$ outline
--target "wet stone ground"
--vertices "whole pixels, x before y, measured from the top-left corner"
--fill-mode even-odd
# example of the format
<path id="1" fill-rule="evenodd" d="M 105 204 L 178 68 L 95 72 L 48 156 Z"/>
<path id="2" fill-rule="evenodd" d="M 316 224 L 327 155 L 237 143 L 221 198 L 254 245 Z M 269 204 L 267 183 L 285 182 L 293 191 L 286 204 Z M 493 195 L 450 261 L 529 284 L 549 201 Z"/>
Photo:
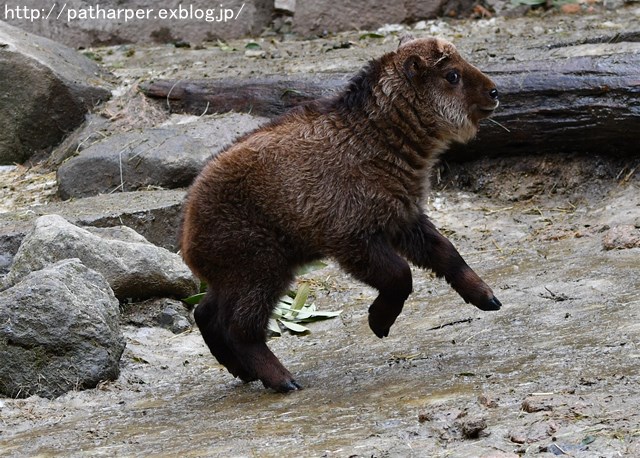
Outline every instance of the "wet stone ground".
<path id="1" fill-rule="evenodd" d="M 464 303 L 444 282 L 416 269 L 414 292 L 388 338 L 380 341 L 367 328 L 366 311 L 375 291 L 354 282 L 332 265 L 304 277 L 312 285 L 313 300 L 320 309 L 344 310 L 339 318 L 311 325 L 312 332 L 304 336 L 286 335 L 270 340 L 270 346 L 306 389 L 283 396 L 265 390 L 260 383 L 243 384 L 234 379 L 211 357 L 197 330 L 176 336 L 162 329 L 125 327 L 127 342 L 120 378 L 91 391 L 73 392 L 52 401 L 40 399 L 0 400 L 0 456 L 292 456 L 405 456 L 505 457 L 526 456 L 625 457 L 640 456 L 640 348 L 640 249 L 633 239 L 640 232 L 640 192 L 635 160 L 626 162 L 619 177 L 588 181 L 583 175 L 580 187 L 558 191 L 544 175 L 545 166 L 539 162 L 537 172 L 514 174 L 494 164 L 485 192 L 468 192 L 444 183 L 474 169 L 484 173 L 489 162 L 453 168 L 424 205 L 434 221 L 452 239 L 471 266 L 485 278 L 505 305 L 500 312 L 482 312 Z M 511 188 L 511 198 L 500 199 L 486 195 L 497 189 Z M 607 241 L 623 246 L 628 243 L 636 248 L 605 249 Z M 575 160 L 555 166 L 570 171 Z M 537 197 L 521 197 L 534 187 Z"/>

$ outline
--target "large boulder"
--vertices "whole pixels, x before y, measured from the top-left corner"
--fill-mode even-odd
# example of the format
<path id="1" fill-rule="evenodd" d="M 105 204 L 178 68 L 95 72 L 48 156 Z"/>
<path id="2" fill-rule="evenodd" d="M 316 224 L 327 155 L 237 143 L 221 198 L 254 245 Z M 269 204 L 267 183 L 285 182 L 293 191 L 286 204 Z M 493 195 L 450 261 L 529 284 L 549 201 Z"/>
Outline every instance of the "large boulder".
<path id="1" fill-rule="evenodd" d="M 18 211 L 0 214 L 0 276 L 7 274 L 23 239 L 33 228 L 38 217 L 49 214 L 58 214 L 74 224 L 80 226 L 110 227 L 120 225 L 128 226 L 145 237 L 149 242 L 172 251 L 178 250 L 177 233 L 180 222 L 180 213 L 185 191 L 177 190 L 174 191 L 146 191 L 108 194 L 62 202 L 53 202 L 43 205 L 31 207 L 28 212 Z"/>
<path id="2" fill-rule="evenodd" d="M 85 114 L 99 102 L 108 99 L 111 95 L 109 84 L 104 81 L 105 74 L 94 62 L 66 47 L 45 38 L 39 37 L 0 21 L 0 133 L 0 164 L 22 163 L 38 152 L 45 151 L 59 143 L 65 135 L 83 122 Z"/>
<path id="3" fill-rule="evenodd" d="M 71 258 L 79 258 L 86 266 L 99 272 L 105 277 L 118 298 L 176 297 L 181 298 L 191 295 L 198 291 L 200 285 L 178 255 L 160 247 L 153 245 L 130 228 L 123 226 L 116 228 L 92 228 L 88 229 L 77 227 L 58 215 L 45 215 L 38 219 L 32 232 L 26 236 L 14 258 L 11 269 L 5 279 L 5 286 L 14 285 L 31 272 L 41 269 L 58 261 Z"/>
<path id="4" fill-rule="evenodd" d="M 132 191 L 151 186 L 155 186 L 172 189 L 188 186 L 199 171 L 209 153 L 201 142 L 185 135 L 177 135 L 172 129 L 156 128 L 142 131 L 116 134 L 88 148 L 75 157 L 62 164 L 57 173 L 59 195 L 64 199 L 90 196 L 117 191 Z"/>
<path id="5" fill-rule="evenodd" d="M 24 397 L 35 395 L 52 398 L 74 389 L 92 388 L 102 381 L 116 379 L 119 374 L 119 361 L 126 343 L 119 327 L 119 303 L 105 279 L 102 275 L 86 267 L 77 259 L 62 261 L 28 275 L 11 288 L 0 292 L 0 394 L 13 397 Z"/>
<path id="6" fill-rule="evenodd" d="M 232 142 L 235 138 L 257 127 L 267 119 L 237 112 L 222 115 L 212 116 L 185 124 L 145 129 L 141 131 L 116 134 L 83 150 L 76 156 L 66 161 L 58 170 L 58 193 L 63 199 L 83 197 L 116 191 L 133 191 L 150 187 L 158 187 L 171 189 L 187 187 L 202 168 L 209 157 Z"/>
<path id="7" fill-rule="evenodd" d="M 86 0 L 67 0 L 63 2 L 47 2 L 44 9 L 42 0 L 22 0 L 14 5 L 3 6 L 4 19 L 33 33 L 45 36 L 70 46 L 83 47 L 132 43 L 166 43 L 180 41 L 198 42 L 233 38 L 259 34 L 271 21 L 273 0 L 226 0 L 222 2 L 213 2 L 206 0 L 164 0 L 160 2 L 150 2 L 146 0 L 102 0 L 98 2 Z"/>
<path id="8" fill-rule="evenodd" d="M 422 19 L 433 18 L 439 15 L 448 0 L 406 0 L 402 2 L 392 2 L 385 0 L 368 0 L 364 2 L 321 0 L 296 0 L 293 17 L 294 30 L 299 33 L 305 35 L 313 34 L 317 35 L 355 29 L 376 29 L 385 24 L 393 24 L 411 22 L 416 22 Z"/>

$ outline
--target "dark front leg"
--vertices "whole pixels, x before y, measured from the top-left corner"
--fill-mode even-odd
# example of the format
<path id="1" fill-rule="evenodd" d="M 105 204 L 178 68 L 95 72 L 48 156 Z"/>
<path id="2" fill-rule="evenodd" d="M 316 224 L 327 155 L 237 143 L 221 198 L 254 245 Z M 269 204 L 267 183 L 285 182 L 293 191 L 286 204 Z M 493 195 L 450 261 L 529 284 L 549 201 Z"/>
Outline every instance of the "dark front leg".
<path id="1" fill-rule="evenodd" d="M 449 240 L 437 231 L 435 227 L 423 213 L 414 224 L 409 227 L 396 240 L 396 248 L 411 262 L 419 267 L 431 269 L 439 277 L 443 277 L 460 295 L 467 303 L 471 303 L 480 309 L 485 311 L 498 310 L 502 305 L 491 289 L 467 264 Z"/>
<path id="2" fill-rule="evenodd" d="M 390 328 L 402 310 L 405 301 L 412 290 L 412 279 L 410 267 L 406 261 L 396 253 L 389 243 L 381 236 L 372 236 L 369 240 L 365 239 L 349 244 L 350 250 L 333 254 L 343 268 L 357 279 L 377 289 L 380 293 L 369 308 L 369 325 L 373 332 L 380 338 L 388 336 Z"/>

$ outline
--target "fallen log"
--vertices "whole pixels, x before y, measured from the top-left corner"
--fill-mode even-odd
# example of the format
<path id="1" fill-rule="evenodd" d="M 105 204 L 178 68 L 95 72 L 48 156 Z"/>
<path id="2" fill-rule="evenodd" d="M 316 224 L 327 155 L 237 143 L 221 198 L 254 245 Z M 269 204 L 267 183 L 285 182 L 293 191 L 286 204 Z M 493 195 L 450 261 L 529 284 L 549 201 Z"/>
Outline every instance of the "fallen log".
<path id="1" fill-rule="evenodd" d="M 466 159 L 479 155 L 488 156 L 540 153 L 575 152 L 638 154 L 640 135 L 640 43 L 627 43 L 627 52 L 607 55 L 585 55 L 524 62 L 512 61 L 478 66 L 494 79 L 499 89 L 501 106 L 492 118 L 495 122 L 485 121 L 477 138 L 467 145 L 456 146 L 450 156 Z M 244 80 L 195 80 L 183 81 L 159 80 L 143 86 L 143 92 L 150 97 L 164 99 L 172 112 L 198 114 L 237 111 L 272 117 L 282 113 L 293 106 L 334 93 L 346 85 L 351 75 L 330 74 L 326 75 L 275 76 Z"/>
<path id="2" fill-rule="evenodd" d="M 239 80 L 235 79 L 160 80 L 141 86 L 144 94 L 153 98 L 165 99 L 170 112 L 203 115 L 233 111 L 251 113 L 259 116 L 274 117 L 297 105 L 335 93 L 345 86 L 352 75 L 334 74 L 322 79 L 307 75 L 302 75 L 295 77 L 284 77 L 274 76 Z"/>

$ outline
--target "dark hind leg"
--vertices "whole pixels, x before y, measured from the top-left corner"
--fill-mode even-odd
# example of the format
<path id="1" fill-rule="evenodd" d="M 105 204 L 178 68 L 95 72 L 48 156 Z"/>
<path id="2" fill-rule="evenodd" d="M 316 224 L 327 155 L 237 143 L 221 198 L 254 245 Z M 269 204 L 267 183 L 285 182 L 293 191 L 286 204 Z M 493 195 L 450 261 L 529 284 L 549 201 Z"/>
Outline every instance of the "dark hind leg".
<path id="1" fill-rule="evenodd" d="M 434 225 L 423 213 L 412 226 L 407 227 L 405 232 L 395 241 L 396 248 L 417 266 L 433 270 L 437 276 L 442 277 L 454 288 L 467 303 L 471 303 L 480 309 L 487 311 L 500 309 L 501 304 L 490 288 L 467 264 L 449 240 L 437 231 Z"/>
<path id="2" fill-rule="evenodd" d="M 266 387 L 282 393 L 302 388 L 271 351 L 265 342 L 267 325 L 273 309 L 293 279 L 293 276 L 285 262 L 265 262 L 265 259 L 261 259 L 262 266 L 256 264 L 235 277 L 233 297 L 222 303 L 225 310 L 221 311 L 225 317 L 225 336 L 243 371 L 253 379 L 260 379 Z M 266 257 L 266 251 L 260 253 L 261 258 Z"/>
<path id="3" fill-rule="evenodd" d="M 273 309 L 293 280 L 291 265 L 282 256 L 271 240 L 263 241 L 259 250 L 245 257 L 240 249 L 233 258 L 234 264 L 225 266 L 224 276 L 209 279 L 209 285 L 217 285 L 216 294 L 216 301 L 209 300 L 198 319 L 202 321 L 208 331 L 202 333 L 214 356 L 234 374 L 245 380 L 261 380 L 265 387 L 281 392 L 285 392 L 301 388 L 267 346 L 265 342 L 267 326 Z"/>
<path id="4" fill-rule="evenodd" d="M 220 306 L 214 292 L 210 289 L 197 306 L 194 312 L 194 317 L 200 331 L 205 342 L 213 355 L 233 376 L 241 378 L 245 383 L 256 379 L 254 375 L 246 371 L 227 341 L 227 331 L 224 324 L 224 318 L 220 313 Z"/>
<path id="5" fill-rule="evenodd" d="M 398 255 L 383 237 L 376 236 L 369 240 L 348 244 L 353 247 L 353 252 L 333 254 L 344 269 L 357 279 L 377 289 L 380 293 L 369 308 L 369 325 L 373 332 L 380 338 L 388 336 L 390 328 L 402 310 L 405 301 L 412 291 L 412 279 L 410 267 L 406 261 Z"/>

